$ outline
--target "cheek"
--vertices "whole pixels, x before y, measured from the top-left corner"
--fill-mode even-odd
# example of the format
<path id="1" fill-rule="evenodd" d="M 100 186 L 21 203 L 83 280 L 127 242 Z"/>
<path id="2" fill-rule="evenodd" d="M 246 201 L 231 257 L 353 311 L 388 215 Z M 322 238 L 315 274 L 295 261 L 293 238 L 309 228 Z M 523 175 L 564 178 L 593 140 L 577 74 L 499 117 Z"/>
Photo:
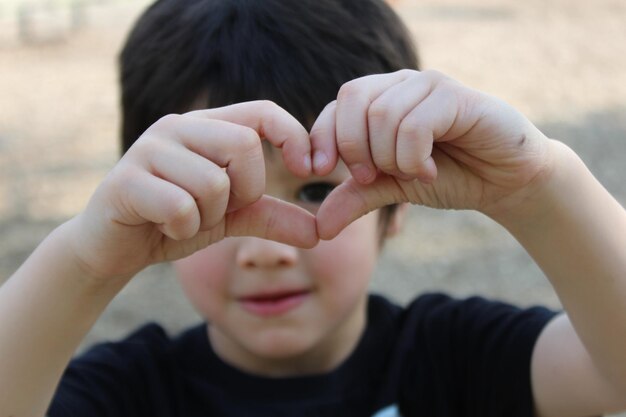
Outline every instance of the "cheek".
<path id="1" fill-rule="evenodd" d="M 333 240 L 320 242 L 314 251 L 316 251 L 312 266 L 314 273 L 321 282 L 327 281 L 336 287 L 367 286 L 375 266 L 379 251 L 378 238 L 378 214 L 374 212 L 362 217 L 354 222 L 345 229 Z"/>
<path id="2" fill-rule="evenodd" d="M 210 311 L 220 303 L 221 296 L 227 293 L 227 288 L 231 271 L 231 262 L 225 261 L 232 256 L 232 249 L 228 241 L 224 240 L 199 251 L 188 257 L 174 262 L 177 277 L 183 290 L 196 309 L 204 316 L 210 315 Z"/>

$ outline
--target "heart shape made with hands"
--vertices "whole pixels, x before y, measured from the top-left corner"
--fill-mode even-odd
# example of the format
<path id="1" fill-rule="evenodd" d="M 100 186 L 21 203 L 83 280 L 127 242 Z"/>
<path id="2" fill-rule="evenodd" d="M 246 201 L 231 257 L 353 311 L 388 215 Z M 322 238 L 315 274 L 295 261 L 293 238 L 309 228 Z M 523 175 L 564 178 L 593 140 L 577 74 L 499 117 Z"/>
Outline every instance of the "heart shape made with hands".
<path id="1" fill-rule="evenodd" d="M 333 239 L 346 227 L 355 220 L 371 211 L 387 205 L 405 201 L 403 194 L 399 189 L 397 181 L 390 176 L 381 173 L 372 183 L 365 185 L 358 183 L 352 176 L 336 187 L 322 203 L 316 215 L 294 204 L 266 195 L 252 204 L 227 213 L 227 228 L 229 236 L 239 236 L 252 235 L 289 244 L 295 246 L 306 248 L 314 247 L 319 239 L 328 240 Z"/>
<path id="2" fill-rule="evenodd" d="M 231 179 L 231 195 L 225 220 L 227 236 L 255 236 L 306 248 L 315 246 L 320 239 L 327 240 L 334 238 L 348 225 L 366 213 L 390 204 L 406 201 L 406 196 L 397 179 L 380 172 L 374 180 L 367 184 L 358 183 L 352 176 L 335 188 L 320 206 L 316 216 L 298 206 L 267 195 L 259 195 L 252 201 L 239 198 L 239 191 L 249 183 L 255 183 L 255 189 L 264 191 L 264 166 L 257 163 L 253 164 L 236 154 L 227 165 L 226 171 Z M 297 177 L 306 178 L 313 173 L 311 156 L 316 150 L 311 148 L 315 141 L 298 121 L 286 111 L 272 103 L 264 102 L 248 102 L 215 109 L 191 112 L 195 115 L 242 125 L 252 129 L 263 139 L 282 151 L 282 156 L 286 169 Z M 330 174 L 337 164 L 339 156 L 334 152 L 325 168 L 314 172 L 321 177 Z M 321 139 L 325 146 L 334 146 L 333 134 Z M 317 129 L 317 143 L 324 132 Z"/>
<path id="3" fill-rule="evenodd" d="M 288 112 L 272 102 L 257 101 L 186 113 L 193 119 L 205 119 L 198 130 L 198 142 L 187 145 L 225 170 L 230 182 L 230 194 L 225 207 L 211 211 L 225 222 L 225 236 L 253 236 L 277 241 L 291 245 L 306 248 L 315 246 L 320 239 L 331 240 L 352 222 L 367 213 L 390 204 L 407 202 L 435 207 L 447 207 L 451 201 L 439 201 L 439 196 L 448 194 L 441 182 L 429 184 L 436 177 L 448 184 L 457 173 L 450 159 L 436 148 L 432 148 L 430 181 L 425 181 L 419 174 L 378 172 L 366 181 L 355 179 L 354 168 L 350 169 L 351 176 L 333 190 L 322 203 L 315 216 L 305 209 L 265 194 L 265 158 L 260 141 L 265 140 L 282 153 L 282 159 L 287 170 L 297 177 L 306 178 L 313 174 L 321 178 L 331 173 L 343 157 L 338 150 L 339 146 L 336 140 L 336 124 L 332 106 L 328 106 L 318 117 L 310 133 Z M 419 166 L 419 152 L 407 159 Z M 215 206 L 216 200 L 211 200 L 204 208 Z M 207 142 L 206 131 L 211 132 L 212 139 Z M 325 161 L 319 165 L 320 153 Z M 365 149 L 370 146 L 365 138 Z M 442 168 L 438 175 L 436 166 Z M 205 225 L 200 230 L 211 229 Z M 442 188 L 434 193 L 436 187 Z"/>
<path id="4" fill-rule="evenodd" d="M 548 139 L 520 113 L 505 103 L 461 85 L 437 72 L 419 72 L 404 70 L 393 73 L 374 75 L 351 81 L 319 114 L 309 134 L 295 118 L 276 105 L 265 102 L 265 112 L 256 112 L 256 132 L 282 151 L 285 164 L 293 174 L 305 177 L 313 172 L 321 177 L 330 173 L 340 160 L 344 161 L 352 176 L 335 188 L 321 205 L 314 220 L 317 239 L 331 240 L 350 223 L 366 213 L 389 204 L 405 202 L 443 209 L 473 209 L 492 216 L 498 216 L 535 194 L 546 181 L 551 156 Z M 304 225 L 304 217 L 299 216 L 297 227 L 280 223 L 286 235 Z"/>

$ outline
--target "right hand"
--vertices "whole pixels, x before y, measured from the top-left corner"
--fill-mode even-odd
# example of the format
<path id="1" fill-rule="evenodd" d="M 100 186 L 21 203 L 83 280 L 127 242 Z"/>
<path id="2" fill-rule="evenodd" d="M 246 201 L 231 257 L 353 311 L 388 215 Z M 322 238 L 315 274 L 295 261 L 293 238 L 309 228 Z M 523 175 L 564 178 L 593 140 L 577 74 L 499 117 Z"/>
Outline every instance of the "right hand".
<path id="1" fill-rule="evenodd" d="M 318 117 L 311 131 L 311 141 L 314 155 L 323 152 L 328 163 L 314 166 L 316 175 L 325 175 L 333 169 L 340 158 L 351 171 L 352 177 L 334 189 L 317 212 L 319 238 L 331 239 L 358 217 L 386 205 L 407 202 L 440 209 L 470 209 L 480 211 L 504 225 L 517 224 L 542 211 L 542 191 L 549 189 L 557 158 L 565 149 L 551 141 L 518 111 L 499 99 L 469 88 L 436 71 L 401 70 L 393 73 L 371 75 L 352 80 L 341 87 L 336 101 L 329 104 Z"/>
<path id="2" fill-rule="evenodd" d="M 90 277 L 101 280 L 128 279 L 150 264 L 182 258 L 228 236 L 255 236 L 306 248 L 314 246 L 318 241 L 314 216 L 302 208 L 264 195 L 265 185 L 265 168 L 261 140 L 265 139 L 282 150 L 284 163 L 294 175 L 305 177 L 311 174 L 310 144 L 307 131 L 288 113 L 271 102 L 258 101 L 164 117 L 151 126 L 127 152 L 96 190 L 84 212 L 70 221 L 75 260 Z"/>

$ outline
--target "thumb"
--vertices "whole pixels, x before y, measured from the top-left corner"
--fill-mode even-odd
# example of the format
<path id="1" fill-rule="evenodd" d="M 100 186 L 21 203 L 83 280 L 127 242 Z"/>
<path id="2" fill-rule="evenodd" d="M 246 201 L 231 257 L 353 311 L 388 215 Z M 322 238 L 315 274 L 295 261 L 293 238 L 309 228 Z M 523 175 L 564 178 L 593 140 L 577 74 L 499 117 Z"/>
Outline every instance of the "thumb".
<path id="1" fill-rule="evenodd" d="M 356 219 L 376 209 L 395 203 L 408 202 L 407 194 L 400 183 L 410 184 L 410 181 L 400 181 L 389 175 L 379 174 L 375 181 L 366 185 L 360 184 L 351 177 L 332 191 L 324 201 L 317 212 L 317 232 L 320 239 L 327 240 L 333 239 L 346 227 Z"/>
<path id="2" fill-rule="evenodd" d="M 253 204 L 227 214 L 225 236 L 253 236 L 303 248 L 313 248 L 319 241 L 316 229 L 316 219 L 311 213 L 300 207 L 269 196 L 264 195 Z"/>

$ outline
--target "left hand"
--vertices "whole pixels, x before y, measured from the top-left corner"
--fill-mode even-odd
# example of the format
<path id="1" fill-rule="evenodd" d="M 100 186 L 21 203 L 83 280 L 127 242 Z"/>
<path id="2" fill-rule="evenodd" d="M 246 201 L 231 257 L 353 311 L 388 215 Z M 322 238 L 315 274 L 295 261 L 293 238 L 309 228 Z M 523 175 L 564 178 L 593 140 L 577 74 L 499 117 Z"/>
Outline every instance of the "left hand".
<path id="1" fill-rule="evenodd" d="M 350 223 L 366 213 L 389 204 L 405 202 L 446 209 L 474 209 L 493 217 L 512 208 L 519 209 L 521 203 L 530 199 L 550 177 L 553 157 L 550 142 L 535 126 L 516 110 L 499 99 L 466 87 L 438 72 L 404 70 L 393 73 L 367 76 L 349 82 L 341 87 L 337 99 L 322 111 L 311 131 L 315 174 L 325 175 L 335 168 L 339 157 L 347 166 L 353 176 L 334 190 L 323 203 L 317 214 L 319 236 L 323 239 L 331 239 Z"/>

